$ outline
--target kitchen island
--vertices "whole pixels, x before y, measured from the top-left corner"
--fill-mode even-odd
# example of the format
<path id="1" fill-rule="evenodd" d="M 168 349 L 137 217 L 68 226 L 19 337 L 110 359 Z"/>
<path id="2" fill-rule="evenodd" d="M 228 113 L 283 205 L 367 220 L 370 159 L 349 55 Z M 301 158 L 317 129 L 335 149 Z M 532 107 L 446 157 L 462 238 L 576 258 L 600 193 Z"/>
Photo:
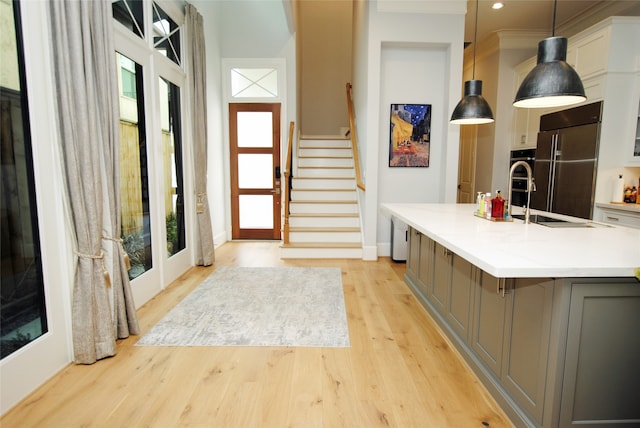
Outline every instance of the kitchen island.
<path id="1" fill-rule="evenodd" d="M 593 427 L 640 424 L 640 333 L 640 283 L 635 276 L 640 263 L 640 230 L 595 223 L 549 227 L 537 224 L 525 224 L 521 221 L 496 222 L 474 217 L 474 204 L 382 204 L 382 212 L 409 225 L 405 281 L 418 299 L 517 426 L 567 427 L 583 424 Z M 544 213 L 577 223 L 587 221 Z"/>

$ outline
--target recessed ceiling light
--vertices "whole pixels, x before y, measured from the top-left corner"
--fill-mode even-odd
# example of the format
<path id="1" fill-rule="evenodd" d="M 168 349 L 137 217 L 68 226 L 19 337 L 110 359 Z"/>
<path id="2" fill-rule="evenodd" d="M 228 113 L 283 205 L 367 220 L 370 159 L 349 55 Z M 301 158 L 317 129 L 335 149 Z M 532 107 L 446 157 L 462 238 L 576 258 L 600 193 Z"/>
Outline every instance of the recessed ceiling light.
<path id="1" fill-rule="evenodd" d="M 505 5 L 501 2 L 495 2 L 492 6 L 492 8 L 498 10 L 496 9 L 500 9 Z"/>

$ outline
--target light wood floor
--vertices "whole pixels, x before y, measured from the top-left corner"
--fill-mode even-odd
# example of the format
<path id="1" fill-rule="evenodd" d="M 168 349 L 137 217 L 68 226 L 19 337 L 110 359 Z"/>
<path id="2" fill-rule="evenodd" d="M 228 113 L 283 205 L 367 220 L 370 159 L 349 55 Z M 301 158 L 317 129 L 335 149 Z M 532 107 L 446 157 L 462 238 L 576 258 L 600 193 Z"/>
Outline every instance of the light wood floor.
<path id="1" fill-rule="evenodd" d="M 138 311 L 143 335 L 218 266 L 302 266 L 341 267 L 351 344 L 350 348 L 216 347 L 135 347 L 136 336 L 119 342 L 118 355 L 89 366 L 70 365 L 0 419 L 1 428 L 26 427 L 274 427 L 403 427 L 512 427 L 510 421 L 439 331 L 435 324 L 415 299 L 403 281 L 405 266 L 384 257 L 373 263 L 360 260 L 279 260 L 278 243 L 266 242 L 226 243 L 216 250 L 215 266 L 193 268 Z"/>

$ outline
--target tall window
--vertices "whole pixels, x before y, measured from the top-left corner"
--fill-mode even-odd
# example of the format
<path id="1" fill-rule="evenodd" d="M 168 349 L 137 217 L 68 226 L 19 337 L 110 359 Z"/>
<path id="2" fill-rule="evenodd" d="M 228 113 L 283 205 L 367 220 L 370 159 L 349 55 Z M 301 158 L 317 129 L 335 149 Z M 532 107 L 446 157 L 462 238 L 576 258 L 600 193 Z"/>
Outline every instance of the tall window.
<path id="1" fill-rule="evenodd" d="M 130 280 L 152 268 L 151 231 L 149 195 L 149 178 L 147 162 L 147 143 L 144 101 L 144 91 L 142 67 L 134 61 L 118 52 L 116 56 L 120 71 L 119 76 L 120 98 L 120 182 L 122 221 L 122 237 L 125 250 L 129 256 L 131 267 L 129 271 Z"/>
<path id="2" fill-rule="evenodd" d="M 184 196 L 183 187 L 181 129 L 180 88 L 160 76 L 159 83 L 161 98 L 161 124 L 165 189 L 165 202 L 167 253 L 170 256 L 185 248 L 184 217 Z"/>
<path id="3" fill-rule="evenodd" d="M 162 271 L 163 263 L 186 248 L 184 204 L 181 85 L 185 77 L 182 70 L 181 25 L 169 12 L 179 16 L 176 10 L 164 9 L 151 0 L 117 0 L 113 4 L 120 96 L 120 112 L 122 239 L 131 262 L 130 279 L 138 278 L 150 271 Z M 151 281 L 154 273 L 139 279 L 137 283 Z M 151 28 L 144 29 L 144 22 L 150 22 Z"/>
<path id="4" fill-rule="evenodd" d="M 0 75 L 0 131 L 0 157 L 1 173 L 0 196 L 1 249 L 1 299 L 0 316 L 1 358 L 7 356 L 47 332 L 47 324 L 36 205 L 29 121 L 20 20 L 19 3 L 1 1 L 0 6 L 0 17 L 3 29 L 2 58 L 3 66 Z"/>

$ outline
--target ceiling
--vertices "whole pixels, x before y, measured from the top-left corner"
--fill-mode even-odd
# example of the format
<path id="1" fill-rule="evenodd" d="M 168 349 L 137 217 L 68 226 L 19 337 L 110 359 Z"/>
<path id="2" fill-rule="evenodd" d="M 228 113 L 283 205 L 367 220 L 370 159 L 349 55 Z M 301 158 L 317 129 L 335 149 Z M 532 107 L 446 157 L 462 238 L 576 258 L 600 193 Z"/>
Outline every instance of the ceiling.
<path id="1" fill-rule="evenodd" d="M 477 40 L 481 41 L 491 33 L 496 31 L 505 30 L 538 31 L 547 32 L 551 36 L 553 21 L 554 0 L 502 0 L 504 7 L 496 11 L 491 7 L 495 0 L 478 0 L 478 31 Z M 586 28 L 610 16 L 640 16 L 640 1 L 636 0 L 557 0 L 555 35 L 569 37 Z M 465 24 L 465 42 L 473 42 L 474 37 L 476 6 L 476 0 L 468 0 Z"/>

